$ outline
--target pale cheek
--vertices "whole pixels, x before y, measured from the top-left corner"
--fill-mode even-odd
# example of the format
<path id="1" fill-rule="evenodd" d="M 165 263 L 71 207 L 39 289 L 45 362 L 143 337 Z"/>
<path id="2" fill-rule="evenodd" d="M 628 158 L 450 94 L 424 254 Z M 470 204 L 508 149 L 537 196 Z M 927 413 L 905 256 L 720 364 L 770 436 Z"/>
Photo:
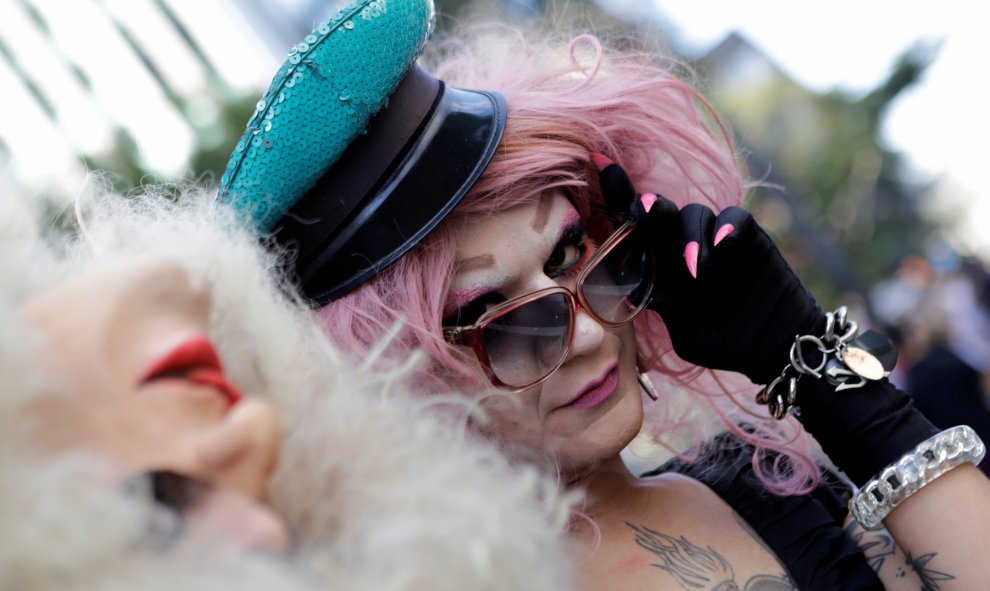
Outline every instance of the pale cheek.
<path id="1" fill-rule="evenodd" d="M 521 441 L 531 439 L 533 434 L 542 431 L 542 427 L 537 404 L 540 388 L 517 394 L 495 394 L 483 401 L 481 405 L 488 419 L 487 424 L 480 425 L 483 431 L 500 439 L 511 439 Z"/>

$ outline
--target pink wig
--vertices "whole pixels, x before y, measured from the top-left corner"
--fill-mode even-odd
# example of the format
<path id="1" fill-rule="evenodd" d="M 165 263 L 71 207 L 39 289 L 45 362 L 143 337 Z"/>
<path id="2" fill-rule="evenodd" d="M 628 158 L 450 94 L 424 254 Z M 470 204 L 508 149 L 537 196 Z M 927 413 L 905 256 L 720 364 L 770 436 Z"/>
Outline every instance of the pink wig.
<path id="1" fill-rule="evenodd" d="M 499 90 L 509 105 L 507 125 L 498 150 L 483 175 L 450 218 L 491 215 L 555 189 L 562 190 L 588 222 L 593 225 L 592 206 L 601 201 L 589 153 L 601 152 L 625 168 L 639 190 L 660 193 L 679 205 L 700 201 L 716 211 L 742 202 L 745 186 L 728 133 L 707 102 L 669 67 L 657 65 L 655 56 L 607 51 L 595 36 L 581 35 L 563 46 L 530 43 L 518 35 L 509 40 L 510 51 L 501 59 L 453 38 L 435 45 L 439 57 L 431 71 L 452 86 Z M 454 268 L 455 243 L 447 224 L 442 224 L 425 241 L 386 271 L 348 295 L 320 309 L 319 315 L 326 329 L 345 350 L 366 359 L 387 335 L 391 339 L 382 363 L 399 362 L 415 350 L 425 351 L 431 362 L 419 376 L 423 386 L 434 392 L 488 386 L 475 361 L 444 343 L 440 329 L 446 295 Z M 649 311 L 636 320 L 641 370 L 649 370 L 658 386 L 686 389 L 717 412 L 730 430 L 756 446 L 753 466 L 770 489 L 782 493 L 804 492 L 817 483 L 817 470 L 795 422 L 777 423 L 735 399 L 750 386 L 747 381 L 695 367 L 675 358 L 664 323 Z M 666 417 L 650 422 L 654 432 L 661 435 L 675 426 L 679 419 Z"/>

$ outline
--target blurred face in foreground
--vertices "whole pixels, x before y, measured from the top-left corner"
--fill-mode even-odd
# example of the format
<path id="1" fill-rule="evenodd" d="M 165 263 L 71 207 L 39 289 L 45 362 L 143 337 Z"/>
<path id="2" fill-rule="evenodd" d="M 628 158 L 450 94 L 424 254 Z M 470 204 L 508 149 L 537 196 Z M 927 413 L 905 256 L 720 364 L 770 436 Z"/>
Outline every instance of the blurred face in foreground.
<path id="1" fill-rule="evenodd" d="M 573 338 L 562 364 L 544 382 L 521 392 L 486 398 L 485 403 L 494 420 L 488 427 L 493 435 L 529 454 L 555 458 L 565 471 L 575 471 L 615 457 L 640 429 L 644 415 L 636 371 L 636 349 L 632 324 L 611 328 L 604 326 L 579 306 L 573 322 Z M 577 211 L 562 194 L 553 190 L 532 201 L 480 219 L 455 220 L 454 230 L 457 243 L 456 268 L 444 311 L 446 326 L 466 326 L 474 324 L 488 311 L 502 303 L 540 290 L 562 286 L 574 291 L 577 276 L 595 253 L 597 245 L 588 237 Z M 501 375 L 526 374 L 525 380 L 541 373 L 528 371 L 535 364 L 540 367 L 539 355 L 555 356 L 547 342 L 530 339 L 532 334 L 553 335 L 556 328 L 545 319 L 554 313 L 551 299 L 544 308 L 531 307 L 532 312 L 519 312 L 520 321 L 503 322 L 504 336 L 487 344 L 491 357 L 510 358 L 510 368 Z"/>
<path id="2" fill-rule="evenodd" d="M 82 451 L 107 459 L 115 472 L 111 477 L 117 483 L 143 473 L 167 473 L 167 482 L 154 482 L 155 489 L 164 488 L 168 497 L 182 498 L 183 534 L 209 543 L 224 544 L 240 549 L 284 552 L 289 544 L 285 523 L 260 501 L 278 457 L 280 428 L 272 408 L 257 399 L 246 399 L 225 379 L 218 356 L 205 334 L 210 303 L 205 284 L 172 263 L 141 258 L 92 269 L 29 301 L 21 313 L 41 333 L 44 340 L 38 350 L 49 388 L 45 395 L 34 401 L 28 411 L 37 424 L 47 454 Z"/>

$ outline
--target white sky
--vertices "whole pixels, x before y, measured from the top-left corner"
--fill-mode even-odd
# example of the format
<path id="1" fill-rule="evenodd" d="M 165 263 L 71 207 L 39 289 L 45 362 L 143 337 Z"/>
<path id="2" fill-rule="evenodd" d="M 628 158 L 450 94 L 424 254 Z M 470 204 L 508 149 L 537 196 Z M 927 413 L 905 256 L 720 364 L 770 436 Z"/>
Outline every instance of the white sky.
<path id="1" fill-rule="evenodd" d="M 919 173 L 948 176 L 961 185 L 957 201 L 970 208 L 962 240 L 990 257 L 990 234 L 978 226 L 990 221 L 990 190 L 985 186 L 987 150 L 984 143 L 990 136 L 990 109 L 986 108 L 989 87 L 986 62 L 990 55 L 990 36 L 979 3 L 872 0 L 833 0 L 823 3 L 759 0 L 650 0 L 677 28 L 690 49 L 704 53 L 733 29 L 744 34 L 797 80 L 819 91 L 839 88 L 855 92 L 869 89 L 885 78 L 897 57 L 918 40 L 943 41 L 942 49 L 920 85 L 904 93 L 892 107 L 884 127 L 884 137 L 891 148 L 904 152 Z"/>

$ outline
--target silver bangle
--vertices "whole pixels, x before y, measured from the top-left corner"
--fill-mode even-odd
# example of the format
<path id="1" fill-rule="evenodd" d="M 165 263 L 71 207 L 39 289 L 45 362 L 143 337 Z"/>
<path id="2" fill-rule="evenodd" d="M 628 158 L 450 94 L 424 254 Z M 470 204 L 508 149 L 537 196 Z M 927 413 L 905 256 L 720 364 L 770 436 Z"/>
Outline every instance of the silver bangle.
<path id="1" fill-rule="evenodd" d="M 983 442 L 969 426 L 961 425 L 942 431 L 919 444 L 894 464 L 887 467 L 876 477 L 867 482 L 850 501 L 850 511 L 855 520 L 867 530 L 881 529 L 884 518 L 905 500 L 931 482 L 952 469 L 966 462 L 978 464 L 982 461 L 986 450 Z"/>

